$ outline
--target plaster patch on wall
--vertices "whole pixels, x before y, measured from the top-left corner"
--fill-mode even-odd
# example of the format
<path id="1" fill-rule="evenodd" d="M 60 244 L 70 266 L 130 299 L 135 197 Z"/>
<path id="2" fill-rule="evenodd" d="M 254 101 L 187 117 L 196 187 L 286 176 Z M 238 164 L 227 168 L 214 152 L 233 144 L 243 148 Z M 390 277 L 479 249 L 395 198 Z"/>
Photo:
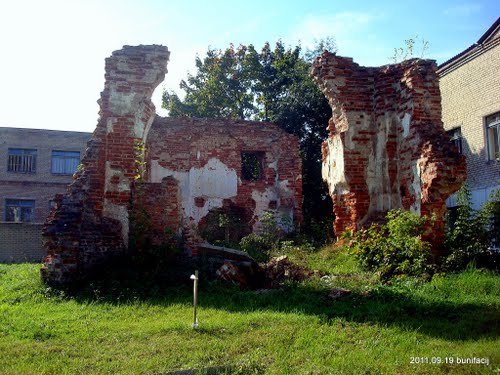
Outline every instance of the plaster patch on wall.
<path id="1" fill-rule="evenodd" d="M 181 204 L 183 215 L 183 219 L 188 222 L 193 221 L 197 224 L 211 209 L 222 207 L 223 200 L 235 197 L 237 193 L 238 180 L 236 171 L 228 167 L 218 159 L 212 158 L 201 168 L 192 168 L 187 172 L 181 172 L 162 167 L 157 160 L 152 160 L 151 165 L 151 181 L 157 183 L 166 177 L 172 176 L 178 181 L 181 195 Z M 197 207 L 194 201 L 194 197 L 201 197 L 205 198 L 205 203 L 203 207 Z"/>
<path id="2" fill-rule="evenodd" d="M 278 187 L 279 195 L 282 197 L 288 197 L 293 195 L 293 191 L 289 188 L 289 181 L 287 180 L 283 180 L 278 182 Z"/>
<path id="3" fill-rule="evenodd" d="M 136 93 L 130 92 L 132 93 L 118 92 L 115 83 L 111 83 L 110 86 L 109 104 L 108 102 L 110 112 L 114 113 L 119 116 L 123 116 L 130 113 L 130 108 L 134 108 L 134 102 L 136 97 Z"/>
<path id="4" fill-rule="evenodd" d="M 276 171 L 277 171 L 277 168 L 278 162 L 279 161 L 275 160 L 272 162 L 268 163 L 268 168 L 270 168 Z"/>
<path id="5" fill-rule="evenodd" d="M 119 192 L 130 191 L 130 180 L 124 176 L 122 169 L 111 168 L 111 161 L 106 161 L 106 167 L 105 174 L 106 178 L 105 185 L 105 191 L 114 192 Z M 119 180 L 114 184 L 111 179 L 115 177 Z"/>
<path id="6" fill-rule="evenodd" d="M 122 231 L 121 236 L 124 244 L 128 244 L 129 230 L 129 216 L 127 207 L 122 205 L 118 205 L 113 203 L 108 199 L 104 199 L 103 216 L 117 220 L 121 223 L 121 227 Z"/>
<path id="7" fill-rule="evenodd" d="M 401 121 L 401 122 L 403 129 L 403 137 L 405 138 L 409 135 L 410 131 L 411 114 L 409 113 L 405 113 Z"/>
<path id="8" fill-rule="evenodd" d="M 339 136 L 334 136 L 329 138 L 325 141 L 328 149 L 328 157 L 323 161 L 322 168 L 322 179 L 329 182 L 329 191 L 332 196 L 336 190 L 339 195 L 345 194 L 349 192 L 349 188 L 345 178 L 343 145 Z"/>
<path id="9" fill-rule="evenodd" d="M 412 171 L 413 175 L 412 186 L 416 200 L 414 204 L 410 206 L 410 211 L 416 213 L 420 215 L 421 213 L 421 196 L 422 198 L 421 180 L 420 159 L 412 164 Z"/>
<path id="10" fill-rule="evenodd" d="M 110 133 L 113 131 L 113 120 L 112 118 L 108 118 L 106 124 L 107 132 Z"/>
<path id="11" fill-rule="evenodd" d="M 252 190 L 252 199 L 254 200 L 255 204 L 254 217 L 255 215 L 258 219 L 253 226 L 253 232 L 259 233 L 261 228 L 260 219 L 265 212 L 269 210 L 269 203 L 272 201 L 279 201 L 279 197 L 277 192 L 275 188 L 268 187 L 264 191 Z"/>
<path id="12" fill-rule="evenodd" d="M 146 138 L 152 123 L 154 119 L 154 116 L 145 116 L 145 113 L 148 109 L 146 102 L 141 102 L 138 109 L 135 113 L 135 117 L 134 126 L 133 130 L 135 138 L 144 139 Z M 147 122 L 145 124 L 143 118 L 147 118 Z"/>

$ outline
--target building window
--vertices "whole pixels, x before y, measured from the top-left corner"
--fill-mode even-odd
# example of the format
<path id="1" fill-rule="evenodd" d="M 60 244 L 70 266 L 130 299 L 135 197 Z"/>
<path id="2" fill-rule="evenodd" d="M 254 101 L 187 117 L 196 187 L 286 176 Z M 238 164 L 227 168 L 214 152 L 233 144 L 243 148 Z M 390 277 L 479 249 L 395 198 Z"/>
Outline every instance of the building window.
<path id="1" fill-rule="evenodd" d="M 264 152 L 241 152 L 242 164 L 242 178 L 245 180 L 252 180 L 254 181 L 263 179 L 263 168 Z"/>
<path id="2" fill-rule="evenodd" d="M 34 218 L 35 200 L 15 199 L 6 199 L 5 208 L 5 220 L 8 222 L 33 222 Z"/>
<path id="3" fill-rule="evenodd" d="M 489 160 L 500 160 L 500 111 L 485 118 L 488 155 Z"/>
<path id="4" fill-rule="evenodd" d="M 458 127 L 447 132 L 451 139 L 451 141 L 457 148 L 460 154 L 464 153 L 463 152 L 462 143 L 462 138 L 461 129 L 462 128 Z"/>
<path id="5" fill-rule="evenodd" d="M 26 173 L 36 173 L 37 150 L 32 149 L 10 148 L 8 150 L 8 165 L 7 169 L 9 172 Z"/>
<path id="6" fill-rule="evenodd" d="M 80 162 L 80 152 L 52 150 L 52 174 L 63 175 L 73 175 L 77 169 Z"/>

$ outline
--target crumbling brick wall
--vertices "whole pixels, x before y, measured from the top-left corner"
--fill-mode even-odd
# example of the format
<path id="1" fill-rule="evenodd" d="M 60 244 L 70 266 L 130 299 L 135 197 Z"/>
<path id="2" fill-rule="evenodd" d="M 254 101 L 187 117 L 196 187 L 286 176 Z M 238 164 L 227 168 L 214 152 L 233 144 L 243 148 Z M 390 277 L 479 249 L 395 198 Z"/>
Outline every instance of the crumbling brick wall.
<path id="1" fill-rule="evenodd" d="M 171 197 L 177 197 L 169 204 L 155 210 L 164 210 L 151 216 L 164 222 L 158 226 L 172 225 L 170 229 L 182 233 L 188 240 L 190 248 L 196 252 L 196 242 L 200 240 L 201 228 L 209 212 L 215 209 L 231 210 L 241 216 L 243 221 L 253 231 L 259 231 L 259 219 L 265 211 L 275 212 L 278 221 L 285 218 L 296 227 L 301 225 L 302 217 L 302 185 L 301 162 L 297 137 L 280 130 L 276 125 L 270 123 L 216 119 L 170 118 L 157 117 L 153 123 L 147 143 L 147 180 L 150 185 L 163 184 L 172 179 L 177 182 L 177 191 L 172 187 Z M 244 178 L 242 154 L 251 154 L 258 158 L 259 175 L 252 179 Z"/>
<path id="2" fill-rule="evenodd" d="M 275 124 L 227 120 L 169 119 L 157 117 L 154 125 L 150 131 L 155 115 L 155 108 L 151 101 L 153 91 L 165 76 L 169 52 L 165 46 L 125 46 L 122 50 L 116 51 L 106 61 L 105 90 L 101 93 L 99 122 L 86 151 L 82 164 L 66 194 L 55 196 L 55 207 L 48 217 L 43 231 L 44 243 L 47 253 L 41 275 L 51 284 L 66 284 L 77 281 L 115 256 L 122 256 L 130 244 L 136 245 L 147 236 L 147 244 L 163 245 L 172 231 L 181 235 L 194 256 L 201 239 L 200 224 L 213 209 L 233 209 L 242 215 L 252 230 L 259 230 L 259 217 L 267 210 L 275 212 L 278 218 L 289 217 L 295 225 L 300 225 L 302 218 L 301 206 L 302 196 L 301 163 L 297 138 L 280 130 Z M 244 155 L 254 161 L 250 165 L 250 178 L 241 172 Z M 143 171 L 143 161 L 148 167 Z"/>
<path id="3" fill-rule="evenodd" d="M 466 176 L 464 160 L 453 147 L 443 129 L 441 118 L 441 104 L 436 66 L 433 61 L 416 59 L 377 68 L 361 67 L 351 59 L 334 55 L 325 51 L 313 64 L 311 75 L 329 101 L 333 114 L 328 126 L 329 136 L 322 146 L 323 162 L 323 178 L 328 183 L 336 218 L 334 224 L 335 233 L 339 235 L 345 230 L 355 230 L 383 217 L 388 210 L 401 208 L 425 215 L 435 214 L 438 220 L 429 236 L 436 250 L 442 242 L 444 230 L 445 199 L 458 189 Z"/>
<path id="4" fill-rule="evenodd" d="M 151 100 L 154 89 L 164 79 L 169 53 L 165 46 L 126 46 L 105 60 L 105 86 L 100 99 L 100 117 L 83 159 L 80 171 L 75 174 L 74 181 L 69 187 L 67 194 L 57 196 L 55 200 L 56 207 L 47 219 L 43 234 L 47 255 L 41 275 L 49 282 L 55 284 L 63 284 L 76 280 L 107 258 L 124 251 L 128 244 L 128 223 L 131 188 L 137 172 L 138 144 L 144 141 L 155 114 L 155 108 Z"/>

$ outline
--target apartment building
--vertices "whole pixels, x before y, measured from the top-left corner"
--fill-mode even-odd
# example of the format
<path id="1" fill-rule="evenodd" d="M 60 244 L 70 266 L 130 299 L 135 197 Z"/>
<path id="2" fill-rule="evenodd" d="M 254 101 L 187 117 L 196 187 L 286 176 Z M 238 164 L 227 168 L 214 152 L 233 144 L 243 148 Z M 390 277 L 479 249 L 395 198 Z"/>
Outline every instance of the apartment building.
<path id="1" fill-rule="evenodd" d="M 485 32 L 477 42 L 438 67 L 442 100 L 442 117 L 445 129 L 451 136 L 453 141 L 466 157 L 468 174 L 467 181 L 471 189 L 474 207 L 478 208 L 486 201 L 493 190 L 500 187 L 500 17 L 494 24 Z M 449 207 L 456 206 L 456 199 L 452 196 L 447 202 Z"/>
<path id="2" fill-rule="evenodd" d="M 45 220 L 51 208 L 53 198 L 56 193 L 64 193 L 84 154 L 87 142 L 92 133 L 0 127 L 0 261 L 41 260 L 41 225 Z"/>

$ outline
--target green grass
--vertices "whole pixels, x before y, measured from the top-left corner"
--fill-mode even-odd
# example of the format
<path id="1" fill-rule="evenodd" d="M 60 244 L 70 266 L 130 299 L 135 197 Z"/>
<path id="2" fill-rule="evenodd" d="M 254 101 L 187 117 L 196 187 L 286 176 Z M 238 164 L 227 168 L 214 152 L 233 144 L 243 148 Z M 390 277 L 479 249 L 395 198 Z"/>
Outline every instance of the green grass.
<path id="1" fill-rule="evenodd" d="M 128 282 L 90 285 L 82 292 L 70 297 L 61 292 L 49 289 L 40 282 L 37 264 L 0 265 L 0 374 L 158 374 L 181 369 L 219 367 L 227 368 L 225 373 L 314 374 L 413 374 L 446 373 L 475 374 L 500 372 L 499 338 L 500 306 L 500 281 L 495 274 L 473 269 L 457 275 L 436 275 L 428 284 L 409 278 L 393 281 L 391 285 L 380 284 L 374 275 L 361 272 L 343 252 L 330 249 L 309 252 L 306 257 L 299 249 L 290 251 L 290 257 L 299 263 L 307 264 L 328 274 L 329 278 L 317 279 L 268 292 L 241 291 L 236 288 L 202 280 L 200 286 L 199 329 L 192 330 L 192 292 L 189 284 L 163 290 L 145 291 Z M 488 358 L 491 366 L 466 364 L 410 364 L 411 357 L 439 358 L 444 362 L 446 357 L 469 357 Z M 349 288 L 352 294 L 340 300 L 331 300 L 326 296 L 332 287 Z"/>

